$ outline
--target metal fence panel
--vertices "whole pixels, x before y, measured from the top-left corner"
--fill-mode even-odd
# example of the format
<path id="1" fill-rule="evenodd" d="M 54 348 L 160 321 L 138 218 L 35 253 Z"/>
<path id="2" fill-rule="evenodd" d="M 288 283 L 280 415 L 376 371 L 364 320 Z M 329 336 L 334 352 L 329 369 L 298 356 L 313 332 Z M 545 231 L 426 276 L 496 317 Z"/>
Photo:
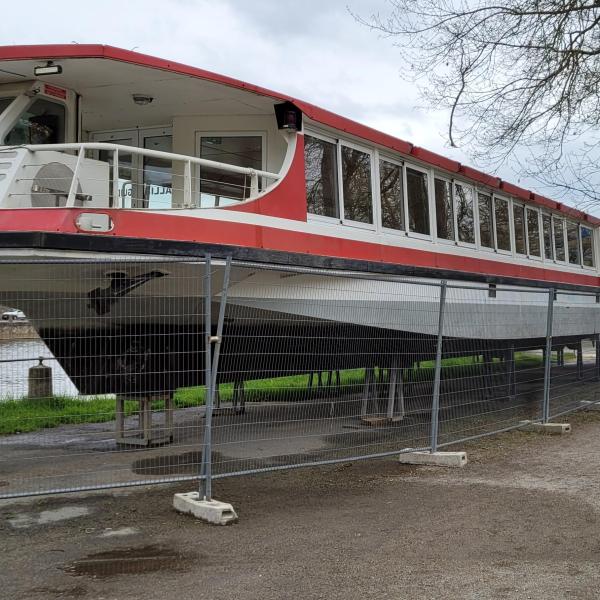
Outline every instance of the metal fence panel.
<path id="1" fill-rule="evenodd" d="M 598 399 L 600 308 L 595 295 L 534 288 L 376 275 L 226 261 L 210 259 L 151 259 L 141 256 L 110 259 L 28 259 L 18 263 L 0 263 L 0 305 L 22 309 L 30 321 L 15 320 L 0 325 L 0 497 L 200 479 L 202 496 L 211 497 L 211 479 L 246 473 L 384 456 L 417 449 L 430 450 L 577 410 Z M 46 391 L 48 367 L 52 369 L 53 391 Z"/>
<path id="2" fill-rule="evenodd" d="M 0 410 L 1 418 L 0 497 L 138 484 L 199 476 L 204 394 L 204 293 L 205 261 L 163 261 L 129 258 L 121 260 L 42 260 L 0 265 L 0 305 L 21 308 L 29 322 L 4 324 L 0 331 L 20 326 L 19 335 L 0 342 Z M 53 390 L 47 392 L 47 371 L 51 369 Z M 29 370 L 39 362 L 38 357 L 43 357 L 42 366 Z"/>

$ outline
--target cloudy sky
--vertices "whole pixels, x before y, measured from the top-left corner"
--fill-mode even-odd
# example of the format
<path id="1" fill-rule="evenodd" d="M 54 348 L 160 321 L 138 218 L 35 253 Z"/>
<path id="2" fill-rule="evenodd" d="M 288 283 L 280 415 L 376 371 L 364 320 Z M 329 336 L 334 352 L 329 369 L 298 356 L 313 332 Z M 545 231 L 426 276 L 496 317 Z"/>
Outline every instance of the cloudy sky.
<path id="1" fill-rule="evenodd" d="M 390 39 L 384 39 L 355 21 L 347 9 L 365 17 L 387 10 L 387 0 L 304 0 L 300 2 L 285 0 L 103 0 L 94 3 L 81 0 L 30 0 L 25 4 L 4 0 L 0 30 L 0 44 L 69 43 L 104 43 L 186 63 L 235 77 L 298 97 L 468 164 L 473 164 L 461 150 L 447 148 L 443 135 L 446 125 L 446 115 L 418 109 L 419 100 L 413 87 L 400 77 L 404 57 Z M 497 174 L 516 183 L 520 180 L 508 169 Z M 522 186 L 532 182 L 521 181 Z"/>

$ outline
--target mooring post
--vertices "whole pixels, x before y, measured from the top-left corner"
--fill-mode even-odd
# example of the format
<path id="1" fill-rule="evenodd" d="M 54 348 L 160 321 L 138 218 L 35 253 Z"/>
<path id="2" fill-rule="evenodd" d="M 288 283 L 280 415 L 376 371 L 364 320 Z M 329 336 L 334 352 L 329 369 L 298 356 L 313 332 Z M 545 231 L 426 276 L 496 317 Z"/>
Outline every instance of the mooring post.
<path id="1" fill-rule="evenodd" d="M 546 343 L 544 357 L 544 387 L 543 396 L 542 419 L 543 423 L 548 423 L 550 416 L 550 394 L 551 372 L 552 344 L 553 309 L 554 305 L 555 289 L 549 289 L 548 292 L 547 318 L 546 337 Z"/>
<path id="2" fill-rule="evenodd" d="M 443 330 L 447 285 L 447 281 L 443 280 L 441 283 L 440 292 L 437 339 L 436 354 L 434 377 L 433 396 L 431 422 L 431 438 L 430 443 L 431 453 L 435 453 L 437 449 L 439 422 L 440 384 L 443 335 Z"/>

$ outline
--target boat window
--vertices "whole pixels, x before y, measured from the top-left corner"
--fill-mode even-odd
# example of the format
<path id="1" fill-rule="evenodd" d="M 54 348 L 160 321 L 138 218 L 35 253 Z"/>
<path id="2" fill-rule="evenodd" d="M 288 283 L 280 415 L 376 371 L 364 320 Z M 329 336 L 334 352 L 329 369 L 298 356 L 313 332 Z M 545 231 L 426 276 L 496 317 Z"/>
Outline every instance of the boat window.
<path id="1" fill-rule="evenodd" d="M 479 192 L 478 197 L 479 223 L 480 235 L 480 242 L 482 247 L 492 248 L 494 247 L 492 214 L 491 203 L 491 196 Z"/>
<path id="2" fill-rule="evenodd" d="M 172 161 L 159 158 L 143 156 L 143 202 L 144 208 L 171 208 L 172 204 Z M 159 135 L 157 136 L 148 136 L 144 138 L 144 148 L 154 150 L 171 153 L 172 151 L 172 135 Z M 202 175 L 207 176 L 204 169 Z"/>
<path id="3" fill-rule="evenodd" d="M 541 257 L 539 222 L 538 213 L 536 209 L 526 209 L 527 221 L 528 247 L 528 253 L 530 256 Z"/>
<path id="4" fill-rule="evenodd" d="M 337 152 L 336 145 L 309 135 L 305 135 L 305 169 L 307 204 L 307 209 L 309 213 L 328 217 L 339 218 L 339 208 L 337 186 Z"/>
<path id="5" fill-rule="evenodd" d="M 403 182 L 402 179 L 402 167 L 381 159 L 379 164 L 380 184 L 380 192 L 382 216 L 382 227 L 399 230 L 404 230 Z"/>
<path id="6" fill-rule="evenodd" d="M 568 260 L 569 264 L 580 264 L 579 247 L 579 228 L 577 223 L 571 222 L 566 222 L 567 238 Z"/>
<path id="7" fill-rule="evenodd" d="M 427 181 L 427 174 L 423 172 L 408 168 L 406 170 L 407 194 L 409 230 L 412 232 L 429 235 L 430 231 L 429 220 L 428 188 Z"/>
<path id="8" fill-rule="evenodd" d="M 63 143 L 65 139 L 65 131 L 66 111 L 64 105 L 41 98 L 37 98 L 20 116 L 17 122 L 4 139 L 4 145 L 37 144 L 46 144 Z"/>
<path id="9" fill-rule="evenodd" d="M 551 217 L 549 214 L 542 214 L 543 237 L 544 247 L 544 255 L 545 259 L 550 260 L 554 260 L 553 245 L 552 240 Z"/>
<path id="10" fill-rule="evenodd" d="M 582 225 L 580 229 L 581 233 L 582 261 L 584 266 L 594 267 L 593 237 L 593 231 L 589 228 Z"/>
<path id="11" fill-rule="evenodd" d="M 495 224 L 496 228 L 496 236 L 497 248 L 500 250 L 510 251 L 511 249 L 510 231 L 509 220 L 509 205 L 508 200 L 501 198 L 495 197 L 494 200 Z"/>
<path id="12" fill-rule="evenodd" d="M 242 167 L 257 169 L 262 169 L 262 135 L 232 135 L 230 136 L 202 136 L 200 143 L 200 158 Z M 250 195 L 250 179 L 248 175 L 229 172 L 215 168 L 202 166 L 200 177 L 201 206 L 224 206 L 247 199 Z"/>
<path id="13" fill-rule="evenodd" d="M 342 180 L 344 215 L 345 219 L 362 223 L 373 224 L 373 218 L 371 175 L 371 158 L 369 154 L 343 145 L 341 149 L 342 171 Z"/>
<path id="14" fill-rule="evenodd" d="M 565 262 L 565 255 L 564 232 L 564 220 L 554 217 L 553 219 L 554 225 L 554 240 L 555 260 L 561 261 Z"/>
<path id="15" fill-rule="evenodd" d="M 4 112 L 6 108 L 8 108 L 15 98 L 13 97 L 7 97 L 3 98 L 0 98 L 0 115 Z"/>
<path id="16" fill-rule="evenodd" d="M 449 181 L 435 178 L 435 198 L 436 210 L 437 238 L 455 241 L 454 228 L 454 221 L 452 200 L 451 189 L 451 185 Z"/>
<path id="17" fill-rule="evenodd" d="M 455 184 L 456 213 L 457 219 L 458 241 L 468 243 L 475 243 L 474 220 L 474 202 L 472 189 L 461 184 Z"/>
<path id="18" fill-rule="evenodd" d="M 515 237 L 515 249 L 518 254 L 526 254 L 525 239 L 525 229 L 524 206 L 515 204 L 513 207 L 513 213 Z"/>

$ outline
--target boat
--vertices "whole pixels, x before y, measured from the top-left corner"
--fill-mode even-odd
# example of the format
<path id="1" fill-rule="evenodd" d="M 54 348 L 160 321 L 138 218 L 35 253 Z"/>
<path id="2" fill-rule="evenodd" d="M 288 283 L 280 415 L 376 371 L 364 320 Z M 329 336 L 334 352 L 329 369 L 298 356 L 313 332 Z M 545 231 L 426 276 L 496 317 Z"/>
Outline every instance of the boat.
<path id="1" fill-rule="evenodd" d="M 204 265 L 210 255 L 213 327 L 216 323 L 228 257 L 234 260 L 229 276 L 221 380 L 267 377 L 292 373 L 387 365 L 394 361 L 406 366 L 435 353 L 441 284 L 449 285 L 444 336 L 465 353 L 479 353 L 484 342 L 496 352 L 545 346 L 549 289 L 555 296 L 553 338 L 562 344 L 575 344 L 600 334 L 598 218 L 511 183 L 296 98 L 205 70 L 111 46 L 75 44 L 0 47 L 0 303 L 21 309 L 82 393 L 158 394 L 202 382 Z"/>

